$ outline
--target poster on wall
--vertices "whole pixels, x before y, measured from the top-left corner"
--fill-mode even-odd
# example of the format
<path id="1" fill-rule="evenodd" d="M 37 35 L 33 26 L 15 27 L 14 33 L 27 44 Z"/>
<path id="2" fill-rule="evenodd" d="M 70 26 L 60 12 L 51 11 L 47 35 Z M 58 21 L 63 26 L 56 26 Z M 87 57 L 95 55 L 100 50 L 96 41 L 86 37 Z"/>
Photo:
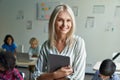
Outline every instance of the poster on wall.
<path id="1" fill-rule="evenodd" d="M 19 20 L 23 20 L 24 18 L 24 11 L 23 10 L 19 10 L 17 13 L 16 19 Z"/>
<path id="2" fill-rule="evenodd" d="M 73 6 L 72 9 L 76 17 L 77 15 L 78 17 L 78 6 Z"/>
<path id="3" fill-rule="evenodd" d="M 116 15 L 114 16 L 120 18 L 120 6 L 116 6 L 114 15 Z"/>
<path id="4" fill-rule="evenodd" d="M 88 16 L 86 20 L 86 22 L 85 27 L 88 28 L 93 28 L 94 26 L 94 17 Z"/>
<path id="5" fill-rule="evenodd" d="M 103 14 L 105 10 L 105 6 L 103 5 L 94 5 L 93 8 L 93 13 L 99 14 Z"/>
<path id="6" fill-rule="evenodd" d="M 56 6 L 60 3 L 58 2 L 40 2 L 42 3 L 38 3 L 37 6 L 37 20 L 49 20 L 50 16 L 52 12 L 55 7 Z"/>

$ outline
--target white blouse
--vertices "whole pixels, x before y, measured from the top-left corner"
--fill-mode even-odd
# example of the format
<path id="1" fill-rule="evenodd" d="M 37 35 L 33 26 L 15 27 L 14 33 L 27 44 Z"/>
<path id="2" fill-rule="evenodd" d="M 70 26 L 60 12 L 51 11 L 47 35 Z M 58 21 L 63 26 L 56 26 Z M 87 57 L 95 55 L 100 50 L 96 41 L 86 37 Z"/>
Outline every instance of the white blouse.
<path id="1" fill-rule="evenodd" d="M 41 48 L 39 57 L 37 61 L 37 63 L 35 67 L 35 72 L 34 70 L 33 77 L 34 79 L 41 75 L 41 74 L 45 74 L 43 73 L 48 72 L 47 61 L 47 56 L 45 55 L 50 54 L 54 54 L 68 56 L 70 57 L 70 67 L 71 65 L 74 71 L 74 73 L 66 77 L 70 78 L 70 80 L 84 80 L 85 75 L 86 59 L 86 52 L 84 40 L 80 37 L 78 36 L 74 36 L 74 40 L 72 44 L 73 44 L 72 46 L 66 45 L 66 46 L 60 54 L 58 50 L 56 49 L 58 48 L 53 47 L 55 48 L 50 48 L 49 45 L 49 40 L 48 40 L 43 44 Z"/>

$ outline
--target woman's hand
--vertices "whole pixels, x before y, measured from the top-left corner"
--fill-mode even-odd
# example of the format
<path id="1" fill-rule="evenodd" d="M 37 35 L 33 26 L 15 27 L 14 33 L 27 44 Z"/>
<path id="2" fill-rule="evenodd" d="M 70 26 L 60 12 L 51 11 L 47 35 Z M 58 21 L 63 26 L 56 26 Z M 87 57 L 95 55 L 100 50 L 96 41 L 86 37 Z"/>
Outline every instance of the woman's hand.
<path id="1" fill-rule="evenodd" d="M 73 73 L 73 69 L 69 66 L 65 66 L 67 67 L 63 67 L 54 72 L 50 73 L 43 74 L 36 79 L 38 80 L 69 80 L 65 77 Z"/>
<path id="2" fill-rule="evenodd" d="M 53 73 L 54 75 L 55 80 L 66 80 L 65 77 L 73 73 L 73 71 L 72 67 L 68 66 L 64 67 L 63 67 L 59 69 Z"/>

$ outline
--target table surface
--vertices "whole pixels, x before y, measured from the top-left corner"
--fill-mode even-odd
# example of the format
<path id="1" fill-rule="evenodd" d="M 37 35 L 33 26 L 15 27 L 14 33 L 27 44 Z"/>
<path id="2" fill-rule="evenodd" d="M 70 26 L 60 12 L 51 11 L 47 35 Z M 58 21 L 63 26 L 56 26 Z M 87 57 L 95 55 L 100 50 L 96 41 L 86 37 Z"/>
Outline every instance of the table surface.
<path id="1" fill-rule="evenodd" d="M 20 62 L 16 61 L 16 65 L 20 66 L 27 67 L 30 65 L 35 65 L 37 61 L 37 58 L 33 58 L 29 59 L 33 61 L 28 62 Z"/>
<path id="2" fill-rule="evenodd" d="M 36 63 L 36 61 L 33 61 L 29 62 L 16 62 L 16 64 L 22 66 L 23 65 L 27 66 L 31 65 L 35 65 Z"/>
<path id="3" fill-rule="evenodd" d="M 16 64 L 17 66 L 28 67 L 29 73 L 29 80 L 33 80 L 31 79 L 31 75 L 34 70 L 35 65 L 37 61 L 37 58 L 33 58 L 29 60 L 34 60 L 30 62 L 20 62 L 16 61 Z"/>

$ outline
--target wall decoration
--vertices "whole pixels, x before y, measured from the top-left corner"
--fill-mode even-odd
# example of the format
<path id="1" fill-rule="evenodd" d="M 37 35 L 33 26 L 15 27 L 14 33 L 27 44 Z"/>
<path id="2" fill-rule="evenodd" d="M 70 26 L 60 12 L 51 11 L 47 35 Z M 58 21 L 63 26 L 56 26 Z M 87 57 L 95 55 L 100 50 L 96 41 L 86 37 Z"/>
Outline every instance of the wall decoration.
<path id="1" fill-rule="evenodd" d="M 73 6 L 72 8 L 75 15 L 76 16 L 78 16 L 78 6 Z"/>
<path id="2" fill-rule="evenodd" d="M 32 30 L 32 20 L 28 20 L 26 23 L 26 29 L 28 30 Z"/>
<path id="3" fill-rule="evenodd" d="M 116 17 L 120 18 L 120 6 L 116 6 L 115 11 L 114 15 L 115 13 L 115 17 Z"/>
<path id="4" fill-rule="evenodd" d="M 105 6 L 103 5 L 94 5 L 93 8 L 93 13 L 102 14 L 103 14 L 105 10 Z"/>
<path id="5" fill-rule="evenodd" d="M 94 17 L 90 17 L 88 16 L 86 20 L 86 22 L 85 27 L 88 28 L 93 28 L 94 26 Z"/>
<path id="6" fill-rule="evenodd" d="M 55 5 L 56 7 L 59 2 L 41 2 L 43 3 L 38 3 L 37 6 L 37 19 L 40 20 L 48 20 L 50 17 L 51 13 L 55 7 Z"/>
<path id="7" fill-rule="evenodd" d="M 16 19 L 19 20 L 23 20 L 24 18 L 24 11 L 23 10 L 19 10 L 17 13 Z"/>
<path id="8" fill-rule="evenodd" d="M 113 32 L 115 29 L 115 24 L 113 22 L 112 20 L 112 22 L 108 22 L 106 23 L 105 32 Z"/>

